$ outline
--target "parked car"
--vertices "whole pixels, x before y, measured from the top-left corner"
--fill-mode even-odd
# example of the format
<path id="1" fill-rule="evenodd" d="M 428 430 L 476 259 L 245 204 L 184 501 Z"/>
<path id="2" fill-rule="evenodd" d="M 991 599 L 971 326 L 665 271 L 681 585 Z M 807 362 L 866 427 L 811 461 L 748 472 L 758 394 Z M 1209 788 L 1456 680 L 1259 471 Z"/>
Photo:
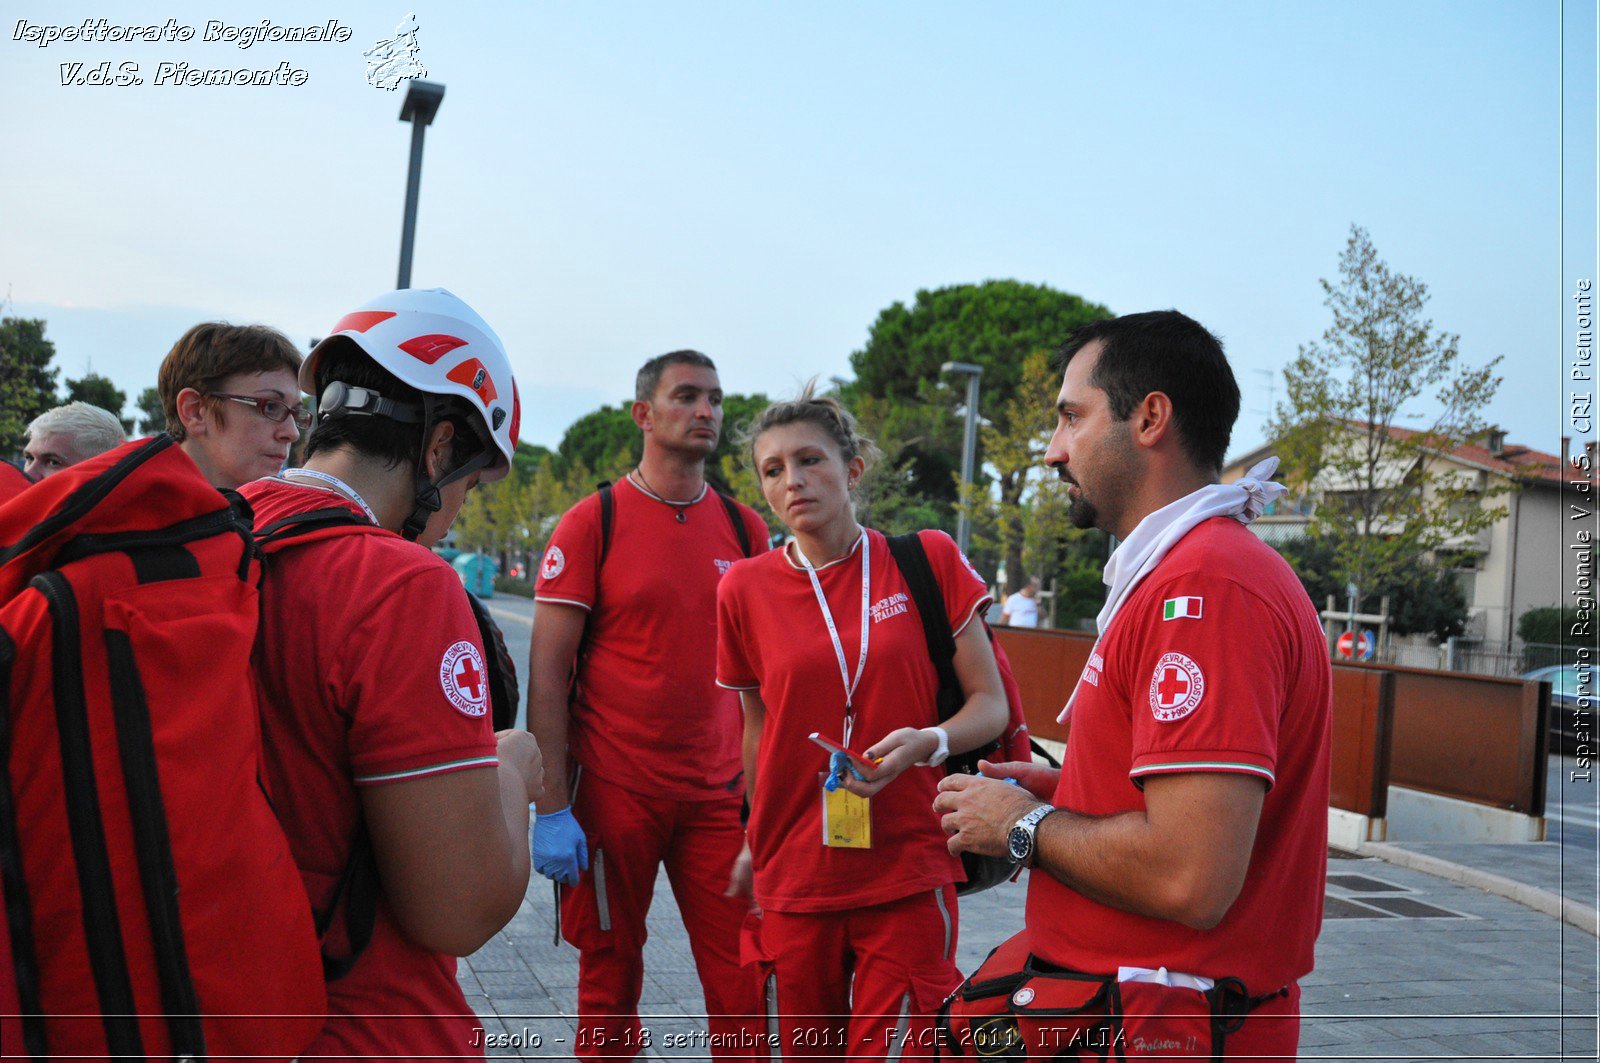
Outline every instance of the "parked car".
<path id="1" fill-rule="evenodd" d="M 1557 665 L 1540 668 L 1523 674 L 1522 679 L 1546 681 L 1551 684 L 1550 729 L 1552 751 L 1568 753 L 1575 749 L 1579 741 L 1578 731 L 1583 731 L 1583 740 L 1593 751 L 1595 734 L 1593 713 L 1596 706 L 1595 683 L 1600 677 L 1590 665 Z M 1584 681 L 1582 692 L 1585 701 L 1582 714 L 1578 713 L 1580 693 L 1580 678 Z"/>

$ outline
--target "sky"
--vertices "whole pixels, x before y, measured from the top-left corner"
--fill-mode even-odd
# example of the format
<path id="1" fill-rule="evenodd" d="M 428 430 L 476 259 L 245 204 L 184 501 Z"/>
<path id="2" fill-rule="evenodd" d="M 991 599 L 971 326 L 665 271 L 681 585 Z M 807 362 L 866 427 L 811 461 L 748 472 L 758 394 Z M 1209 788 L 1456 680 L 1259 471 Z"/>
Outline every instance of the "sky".
<path id="1" fill-rule="evenodd" d="M 1595 276 L 1595 1 L 1246 3 L 926 2 L 755 4 L 744 2 L 441 3 L 69 4 L 0 2 L 0 91 L 10 132 L 0 212 L 0 290 L 12 315 L 46 318 L 64 380 L 92 368 L 136 396 L 186 327 L 207 318 L 274 324 L 301 345 L 396 281 L 410 127 L 397 121 L 403 93 L 369 85 L 363 54 L 415 12 L 419 61 L 447 93 L 426 138 L 413 284 L 450 288 L 480 311 L 504 339 L 522 386 L 524 440 L 554 446 L 569 423 L 601 404 L 627 399 L 642 360 L 683 346 L 711 354 L 729 391 L 787 395 L 811 375 L 844 376 L 880 310 L 926 289 L 1003 277 L 1050 285 L 1125 312 L 1177 306 L 1223 338 L 1245 396 L 1233 453 L 1259 445 L 1269 402 L 1283 396 L 1282 368 L 1329 324 L 1318 278 L 1333 277 L 1351 224 L 1364 226 L 1387 263 L 1428 283 L 1435 325 L 1458 335 L 1465 365 L 1503 357 L 1506 380 L 1488 413 L 1515 441 L 1553 452 L 1573 429 L 1563 399 L 1575 278 Z M 159 63 L 305 72 L 300 85 L 156 85 Z M 51 41 L 31 27 L 80 24 L 192 26 L 190 41 Z M 207 22 L 258 28 L 263 18 L 277 26 L 339 25 L 346 42 L 205 42 Z M 138 63 L 140 85 L 63 85 L 63 64 L 103 64 Z"/>

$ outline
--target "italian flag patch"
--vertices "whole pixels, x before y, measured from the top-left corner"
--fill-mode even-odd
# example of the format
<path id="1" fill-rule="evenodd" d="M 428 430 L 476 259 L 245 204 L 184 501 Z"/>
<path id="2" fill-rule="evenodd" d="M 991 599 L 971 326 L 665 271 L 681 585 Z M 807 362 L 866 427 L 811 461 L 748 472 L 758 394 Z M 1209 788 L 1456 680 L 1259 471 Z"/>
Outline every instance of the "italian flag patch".
<path id="1" fill-rule="evenodd" d="M 1163 621 L 1187 618 L 1198 619 L 1202 617 L 1203 597 L 1179 597 L 1165 600 L 1163 611 Z"/>

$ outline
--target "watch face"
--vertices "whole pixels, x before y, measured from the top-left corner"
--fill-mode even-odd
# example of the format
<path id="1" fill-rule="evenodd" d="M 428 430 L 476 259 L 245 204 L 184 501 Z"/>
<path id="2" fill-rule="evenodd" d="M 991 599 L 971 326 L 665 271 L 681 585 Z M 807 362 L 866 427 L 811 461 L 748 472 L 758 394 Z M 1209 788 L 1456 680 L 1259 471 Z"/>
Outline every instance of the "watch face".
<path id="1" fill-rule="evenodd" d="M 1030 833 L 1024 827 L 1016 826 L 1011 829 L 1008 836 L 1008 848 L 1011 859 L 1014 863 L 1020 863 L 1026 860 L 1031 852 L 1033 839 Z"/>

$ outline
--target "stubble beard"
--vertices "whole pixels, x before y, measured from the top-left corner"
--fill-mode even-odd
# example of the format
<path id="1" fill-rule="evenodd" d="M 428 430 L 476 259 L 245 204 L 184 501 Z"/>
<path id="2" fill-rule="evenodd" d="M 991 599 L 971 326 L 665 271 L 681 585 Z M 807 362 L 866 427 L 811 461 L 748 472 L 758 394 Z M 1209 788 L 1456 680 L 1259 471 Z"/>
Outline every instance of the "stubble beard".
<path id="1" fill-rule="evenodd" d="M 719 431 L 715 440 L 706 440 L 692 435 L 662 448 L 689 462 L 697 461 L 703 466 L 707 459 L 714 454 L 722 436 Z"/>
<path id="2" fill-rule="evenodd" d="M 1095 506 L 1078 495 L 1070 498 L 1067 515 L 1069 521 L 1076 529 L 1087 530 L 1098 526 L 1100 515 Z"/>

